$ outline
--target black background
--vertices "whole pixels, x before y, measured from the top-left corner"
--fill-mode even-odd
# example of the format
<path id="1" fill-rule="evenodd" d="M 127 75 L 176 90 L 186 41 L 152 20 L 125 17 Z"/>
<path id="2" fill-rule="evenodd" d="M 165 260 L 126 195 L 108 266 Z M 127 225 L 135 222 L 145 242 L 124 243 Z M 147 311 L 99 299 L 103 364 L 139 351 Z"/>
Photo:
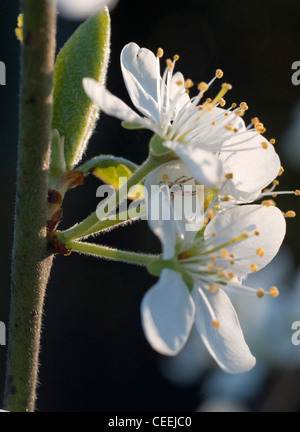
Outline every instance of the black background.
<path id="1" fill-rule="evenodd" d="M 193 411 L 205 397 L 201 392 L 201 381 L 187 388 L 176 387 L 163 377 L 158 366 L 159 355 L 148 346 L 141 329 L 139 306 L 144 293 L 156 280 L 142 268 L 80 256 L 74 253 L 67 257 L 56 257 L 47 293 L 43 325 L 40 374 L 37 409 L 42 411 Z M 119 60 L 120 51 L 126 43 L 133 41 L 156 52 L 158 47 L 164 48 L 166 56 L 181 55 L 176 68 L 196 82 L 210 80 L 216 68 L 223 68 L 226 80 L 234 86 L 227 99 L 231 102 L 246 101 L 250 107 L 248 119 L 258 115 L 266 125 L 268 138 L 277 137 L 277 149 L 286 170 L 281 182 L 282 189 L 300 189 L 300 173 L 286 161 L 279 140 L 290 123 L 292 110 L 300 95 L 300 88 L 291 84 L 292 63 L 300 59 L 300 4 L 298 0 L 243 0 L 213 0 L 159 1 L 121 0 L 111 14 L 112 25 L 111 56 L 107 79 L 107 88 L 130 104 L 121 75 Z M 0 143 L 1 147 L 0 168 L 1 237 L 0 246 L 0 321 L 8 322 L 10 271 L 10 258 L 12 243 L 18 123 L 19 44 L 13 34 L 19 9 L 17 2 L 0 0 L 1 61 L 5 62 L 7 70 L 7 85 L 0 88 L 1 106 Z M 116 154 L 140 163 L 147 157 L 147 145 L 150 135 L 147 131 L 130 132 L 122 129 L 119 121 L 102 114 L 84 159 L 103 153 Z M 67 227 L 87 216 L 97 206 L 96 189 L 100 182 L 91 176 L 84 186 L 69 192 L 64 203 L 64 218 L 61 228 Z M 145 221 L 123 229 L 119 229 L 98 239 L 103 243 L 126 249 L 159 252 L 160 245 L 148 229 Z M 299 265 L 299 219 L 290 219 L 285 242 L 294 253 L 294 266 Z M 253 410 L 259 410 L 273 385 L 281 378 L 284 371 L 271 371 L 266 387 L 252 404 Z M 58 50 L 79 24 L 58 18 Z M 278 199 L 277 203 L 282 210 L 299 209 L 297 198 L 289 196 Z M 0 395 L 4 387 L 6 347 L 0 347 Z M 296 375 L 285 385 L 299 387 Z M 297 410 L 300 406 L 294 405 L 284 409 Z M 276 404 L 270 410 L 281 409 Z"/>

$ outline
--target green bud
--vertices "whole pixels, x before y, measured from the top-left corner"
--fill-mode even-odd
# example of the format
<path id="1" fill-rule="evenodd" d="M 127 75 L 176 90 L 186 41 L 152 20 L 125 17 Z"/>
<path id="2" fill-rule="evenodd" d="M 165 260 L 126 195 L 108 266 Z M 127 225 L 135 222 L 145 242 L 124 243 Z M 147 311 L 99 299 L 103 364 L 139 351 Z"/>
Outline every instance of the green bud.
<path id="1" fill-rule="evenodd" d="M 90 77 L 104 84 L 106 76 L 110 50 L 110 18 L 108 9 L 104 8 L 80 25 L 63 47 L 57 57 L 54 73 L 54 97 L 52 129 L 58 130 L 60 135 L 65 137 L 65 152 L 66 170 L 72 169 L 80 160 L 86 148 L 98 117 L 98 108 L 88 97 L 85 93 L 82 84 L 82 78 Z"/>

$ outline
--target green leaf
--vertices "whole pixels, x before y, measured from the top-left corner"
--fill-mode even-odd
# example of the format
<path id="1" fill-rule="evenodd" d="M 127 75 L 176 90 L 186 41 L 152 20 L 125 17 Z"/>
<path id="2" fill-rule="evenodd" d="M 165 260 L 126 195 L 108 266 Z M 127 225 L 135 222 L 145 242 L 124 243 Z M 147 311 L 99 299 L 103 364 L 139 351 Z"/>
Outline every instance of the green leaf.
<path id="1" fill-rule="evenodd" d="M 117 190 L 121 187 L 128 178 L 133 174 L 134 170 L 130 167 L 122 163 L 117 165 L 109 166 L 97 167 L 93 172 L 94 175 L 105 183 L 111 185 Z M 130 189 L 130 193 L 128 194 L 128 198 L 133 200 L 136 199 L 143 199 L 143 185 L 137 185 Z"/>
<path id="2" fill-rule="evenodd" d="M 90 77 L 104 84 L 106 76 L 110 50 L 110 18 L 108 9 L 104 8 L 91 17 L 77 28 L 58 54 L 54 72 L 54 97 L 52 129 L 58 129 L 60 136 L 65 136 L 65 157 L 67 169 L 72 169 L 81 159 L 94 128 L 98 115 L 98 108 L 88 97 L 85 93 L 82 84 L 82 78 Z"/>

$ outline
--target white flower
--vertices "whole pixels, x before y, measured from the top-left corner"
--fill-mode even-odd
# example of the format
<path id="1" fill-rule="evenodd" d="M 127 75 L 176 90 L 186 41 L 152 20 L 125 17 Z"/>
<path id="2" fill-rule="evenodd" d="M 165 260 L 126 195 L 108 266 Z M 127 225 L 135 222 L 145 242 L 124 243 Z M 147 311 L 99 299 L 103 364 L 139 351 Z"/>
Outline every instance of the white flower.
<path id="1" fill-rule="evenodd" d="M 267 293 L 261 290 L 256 290 L 243 285 L 241 278 L 262 268 L 274 258 L 281 244 L 285 233 L 285 221 L 283 215 L 277 208 L 258 205 L 246 205 L 226 210 L 216 215 L 207 225 L 204 232 L 186 232 L 182 229 L 183 225 L 163 218 L 156 220 L 149 219 L 150 227 L 162 242 L 163 255 L 162 270 L 159 281 L 147 292 L 142 301 L 141 310 L 143 328 L 147 339 L 153 348 L 164 355 L 176 355 L 184 346 L 194 324 L 211 355 L 223 370 L 229 373 L 240 373 L 251 369 L 256 362 L 246 343 L 236 314 L 232 304 L 224 290 L 229 290 L 261 296 Z M 163 195 L 162 205 L 167 210 L 172 204 L 172 197 L 169 192 L 169 187 L 162 185 Z M 268 294 L 275 297 L 279 292 L 272 286 Z"/>
<path id="2" fill-rule="evenodd" d="M 163 139 L 163 145 L 177 154 L 182 159 L 196 179 L 202 183 L 214 185 L 224 181 L 224 175 L 235 170 L 236 182 L 239 186 L 239 190 L 236 194 L 233 186 L 226 192 L 242 203 L 256 198 L 264 187 L 270 183 L 278 174 L 280 167 L 280 162 L 272 144 L 260 135 L 265 129 L 256 117 L 247 128 L 241 117 L 247 108 L 247 104 L 241 103 L 238 107 L 234 104 L 228 109 L 221 108 L 225 103 L 223 96 L 232 87 L 228 84 L 223 84 L 219 93 L 213 100 L 206 100 L 201 104 L 204 94 L 215 80 L 224 76 L 221 70 L 216 70 L 216 76 L 207 84 L 202 82 L 198 85 L 199 93 L 191 99 L 186 89 L 192 85 L 191 80 L 185 80 L 180 72 L 173 73 L 178 56 L 174 56 L 173 61 L 167 59 L 167 66 L 161 78 L 160 71 L 160 59 L 163 50 L 158 50 L 157 57 L 147 48 L 140 48 L 136 43 L 130 43 L 123 48 L 121 55 L 121 65 L 124 81 L 131 99 L 141 116 L 97 82 L 90 78 L 84 78 L 83 85 L 88 96 L 107 114 L 124 121 L 124 125 L 130 128 L 148 128 Z M 196 170 L 202 176 L 200 180 L 195 174 Z"/>
<path id="3" fill-rule="evenodd" d="M 57 2 L 57 6 L 59 11 L 62 16 L 68 19 L 81 20 L 85 19 L 92 14 L 98 9 L 102 7 L 107 6 L 111 9 L 115 6 L 118 0 L 53 0 Z"/>

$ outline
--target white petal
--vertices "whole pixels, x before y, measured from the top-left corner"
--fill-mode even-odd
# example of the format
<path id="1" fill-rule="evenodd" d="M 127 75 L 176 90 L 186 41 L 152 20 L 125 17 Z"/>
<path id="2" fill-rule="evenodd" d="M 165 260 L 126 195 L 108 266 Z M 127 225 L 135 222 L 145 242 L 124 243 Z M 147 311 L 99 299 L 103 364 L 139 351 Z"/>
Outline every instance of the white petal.
<path id="1" fill-rule="evenodd" d="M 245 341 L 242 330 L 240 326 L 238 318 L 230 300 L 223 290 L 219 289 L 216 293 L 212 294 L 208 292 L 206 295 L 215 314 L 216 319 L 220 324 L 220 328 L 215 328 L 212 324 L 211 316 L 203 299 L 198 289 L 194 288 L 192 295 L 196 306 L 195 325 L 203 341 L 211 355 L 225 372 L 233 374 L 242 373 L 247 371 L 254 367 L 255 363 L 255 358 L 251 353 L 248 346 Z"/>
<path id="2" fill-rule="evenodd" d="M 150 344 L 155 350 L 164 355 L 174 355 L 178 354 L 185 344 L 189 336 L 194 321 L 195 307 L 193 301 L 185 284 L 180 274 L 168 269 L 164 269 L 159 280 L 145 295 L 142 301 L 141 308 L 142 324 L 145 335 Z"/>
<path id="3" fill-rule="evenodd" d="M 121 66 L 125 84 L 131 99 L 136 108 L 147 117 L 159 122 L 160 118 L 159 115 L 157 91 L 157 84 L 161 80 L 157 70 L 157 60 L 154 54 L 149 50 L 145 48 L 140 48 L 136 43 L 130 43 L 124 47 L 121 54 Z"/>
<path id="4" fill-rule="evenodd" d="M 206 186 L 211 186 L 215 187 L 219 185 L 223 177 L 223 165 L 218 157 L 197 147 L 197 145 L 183 144 L 176 142 L 166 141 L 168 142 L 164 142 L 164 146 L 173 150 L 184 163 L 197 182 Z"/>
<path id="5" fill-rule="evenodd" d="M 80 20 L 84 20 L 90 15 L 94 13 L 97 9 L 102 7 L 107 6 L 111 9 L 115 6 L 118 0 L 63 0 L 57 0 L 57 6 L 59 11 L 62 16 L 68 19 Z"/>
<path id="6" fill-rule="evenodd" d="M 208 239 L 213 233 L 217 233 L 211 246 L 213 248 L 226 243 L 246 232 L 250 237 L 225 247 L 231 253 L 235 253 L 234 264 L 230 264 L 231 259 L 225 259 L 219 262 L 221 267 L 228 268 L 237 276 L 245 276 L 251 272 L 251 264 L 255 264 L 258 269 L 262 268 L 270 262 L 278 252 L 284 237 L 286 229 L 286 222 L 280 210 L 274 206 L 269 207 L 262 205 L 245 205 L 226 210 L 216 215 L 207 226 L 205 233 L 205 238 Z M 257 252 L 260 248 L 264 251 L 264 255 L 260 256 Z M 253 231 L 258 231 L 260 235 L 255 235 Z"/>
<path id="7" fill-rule="evenodd" d="M 142 118 L 129 107 L 120 99 L 112 94 L 102 85 L 95 80 L 91 78 L 83 78 L 83 86 L 86 93 L 88 97 L 92 100 L 98 105 L 100 109 L 108 115 L 115 117 L 123 121 L 134 123 L 137 123 L 148 128 L 152 129 L 152 123 L 148 120 Z"/>
<path id="8" fill-rule="evenodd" d="M 277 176 L 280 168 L 280 160 L 274 149 L 273 145 L 269 143 L 267 148 L 263 148 L 261 144 L 268 141 L 253 131 L 248 131 L 235 137 L 222 146 L 228 150 L 220 153 L 220 158 L 224 163 L 226 172 L 233 173 L 233 179 L 229 181 L 226 191 L 228 195 L 232 195 L 237 201 L 244 202 L 249 202 L 257 198 L 263 188 L 270 184 Z"/>

